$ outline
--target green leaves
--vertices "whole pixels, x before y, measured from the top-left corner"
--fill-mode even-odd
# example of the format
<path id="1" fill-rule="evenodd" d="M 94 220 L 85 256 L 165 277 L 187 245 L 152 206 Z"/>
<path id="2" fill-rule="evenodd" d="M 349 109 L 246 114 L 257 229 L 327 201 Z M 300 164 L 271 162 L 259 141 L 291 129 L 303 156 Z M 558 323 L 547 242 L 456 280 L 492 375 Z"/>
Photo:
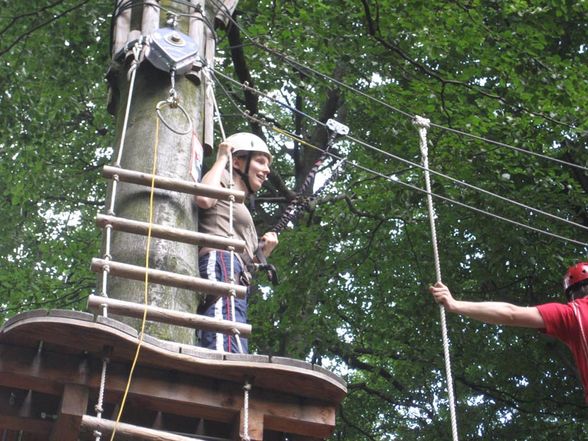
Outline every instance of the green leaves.
<path id="1" fill-rule="evenodd" d="M 418 135 L 409 115 L 424 115 L 435 124 L 587 166 L 588 84 L 586 2 L 543 1 L 527 2 L 257 1 L 241 0 L 237 12 L 248 67 L 257 88 L 313 118 L 334 117 L 350 127 L 350 134 L 364 144 L 340 138 L 334 148 L 350 160 L 344 172 L 292 231 L 284 232 L 270 262 L 277 266 L 282 283 L 274 288 L 265 287 L 251 302 L 252 346 L 262 353 L 294 356 L 325 365 L 344 376 L 350 385 L 333 438 L 346 440 L 385 439 L 419 440 L 451 438 L 438 311 L 426 288 L 435 278 L 430 226 L 424 194 L 399 183 L 424 188 L 422 171 L 387 154 L 420 163 Z M 103 77 L 109 62 L 109 5 L 103 2 L 45 2 L 5 4 L 0 25 L 0 160 L 0 313 L 4 319 L 20 311 L 41 307 L 79 307 L 96 284 L 88 263 L 98 253 L 100 237 L 93 218 L 103 204 L 105 186 L 96 172 L 108 158 L 113 122 L 105 110 L 106 94 Z M 567 348 L 531 331 L 503 329 L 448 315 L 460 435 L 464 439 L 586 439 L 586 411 Z M 442 277 L 459 298 L 531 304 L 560 300 L 561 275 L 570 263 L 586 257 L 588 250 L 435 198 Z M 428 131 L 430 168 L 485 189 L 588 226 L 586 173 L 434 126 Z M 533 213 L 434 175 L 433 193 L 543 230 L 586 242 L 586 231 Z M 290 190 L 300 183 L 317 153 L 269 129 L 263 129 L 276 157 L 275 169 Z M 258 96 L 259 113 L 316 146 L 325 145 L 316 121 Z M 218 87 L 217 94 L 227 132 L 248 129 L 248 123 Z M 252 44 L 247 35 L 303 64 L 390 105 L 384 106 Z M 257 214 L 260 233 L 272 226 L 284 204 L 262 203 Z M 218 69 L 234 76 L 227 40 L 219 30 Z M 288 195 L 279 186 L 270 186 L 265 196 L 282 198 Z M 246 101 L 240 89 L 224 82 L 239 103 Z"/>

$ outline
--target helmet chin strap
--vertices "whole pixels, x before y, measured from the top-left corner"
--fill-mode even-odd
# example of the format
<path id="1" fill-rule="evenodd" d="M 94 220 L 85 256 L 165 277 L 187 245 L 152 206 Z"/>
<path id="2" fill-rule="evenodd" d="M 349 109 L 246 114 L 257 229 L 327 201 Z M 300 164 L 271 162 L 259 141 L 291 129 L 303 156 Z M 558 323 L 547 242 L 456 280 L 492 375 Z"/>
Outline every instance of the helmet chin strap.
<path id="1" fill-rule="evenodd" d="M 245 165 L 245 169 L 246 170 L 242 171 L 239 169 L 235 168 L 234 171 L 240 176 L 246 187 L 249 193 L 250 197 L 255 194 L 254 193 L 254 192 L 251 186 L 251 185 L 248 174 L 252 157 L 253 156 L 253 152 L 249 151 L 246 157 Z"/>

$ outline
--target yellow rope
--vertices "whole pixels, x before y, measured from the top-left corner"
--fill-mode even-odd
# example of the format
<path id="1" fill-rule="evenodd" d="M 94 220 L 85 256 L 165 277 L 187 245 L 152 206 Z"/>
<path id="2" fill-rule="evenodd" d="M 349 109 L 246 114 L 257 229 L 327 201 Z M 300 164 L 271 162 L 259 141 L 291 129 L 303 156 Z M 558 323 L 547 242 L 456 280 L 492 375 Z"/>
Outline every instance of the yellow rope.
<path id="1" fill-rule="evenodd" d="M 148 279 L 150 246 L 153 220 L 155 179 L 159 136 L 159 118 L 156 116 L 155 138 L 153 158 L 151 187 L 150 191 L 149 210 L 149 224 L 147 238 L 145 262 L 144 300 L 144 308 L 139 339 L 135 355 L 131 367 L 128 379 L 115 423 L 110 440 L 113 441 L 116 433 L 116 430 L 123 412 L 135 368 L 139 357 L 140 351 L 143 341 L 145 326 L 147 317 L 148 295 Z"/>

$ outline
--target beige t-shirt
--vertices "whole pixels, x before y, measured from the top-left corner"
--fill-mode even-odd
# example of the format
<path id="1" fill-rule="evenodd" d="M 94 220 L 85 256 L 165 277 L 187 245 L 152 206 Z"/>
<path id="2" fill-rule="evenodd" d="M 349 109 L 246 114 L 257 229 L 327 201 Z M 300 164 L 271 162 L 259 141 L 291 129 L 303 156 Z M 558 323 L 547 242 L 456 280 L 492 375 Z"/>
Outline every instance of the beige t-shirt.
<path id="1" fill-rule="evenodd" d="M 245 262 L 249 262 L 253 260 L 254 254 L 258 246 L 258 237 L 251 214 L 245 204 L 235 202 L 233 205 L 233 223 L 234 239 L 244 240 L 246 244 L 245 253 L 241 255 Z M 230 212 L 229 207 L 230 202 L 218 199 L 214 206 L 208 209 L 200 209 L 199 216 L 199 232 L 208 234 L 217 235 L 225 237 L 229 237 L 229 216 Z M 227 170 L 224 170 L 221 179 L 221 186 L 229 188 L 229 175 Z"/>

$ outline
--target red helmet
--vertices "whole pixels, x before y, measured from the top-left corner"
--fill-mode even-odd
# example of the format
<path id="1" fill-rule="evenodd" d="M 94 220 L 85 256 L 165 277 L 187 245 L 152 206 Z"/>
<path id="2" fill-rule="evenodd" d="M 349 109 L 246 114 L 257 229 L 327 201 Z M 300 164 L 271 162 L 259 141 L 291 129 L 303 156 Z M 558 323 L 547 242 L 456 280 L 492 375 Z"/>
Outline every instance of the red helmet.
<path id="1" fill-rule="evenodd" d="M 569 289 L 573 287 L 579 283 L 584 281 L 588 281 L 588 262 L 579 262 L 568 269 L 564 277 L 563 283 L 564 287 L 564 291 L 567 295 Z"/>

